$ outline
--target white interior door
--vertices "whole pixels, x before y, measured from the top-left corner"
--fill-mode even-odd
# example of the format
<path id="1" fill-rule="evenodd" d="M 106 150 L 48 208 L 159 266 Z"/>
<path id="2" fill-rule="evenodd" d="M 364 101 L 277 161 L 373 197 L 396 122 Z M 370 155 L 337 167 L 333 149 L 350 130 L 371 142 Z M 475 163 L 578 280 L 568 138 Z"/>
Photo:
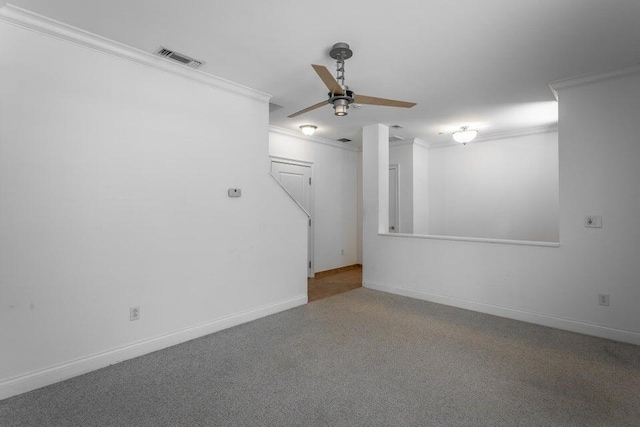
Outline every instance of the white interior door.
<path id="1" fill-rule="evenodd" d="M 399 208 L 398 197 L 399 191 L 398 184 L 399 186 L 398 173 L 398 165 L 390 165 L 389 168 L 389 233 L 399 233 Z"/>
<path id="2" fill-rule="evenodd" d="M 271 168 L 271 172 L 281 185 L 289 194 L 306 212 L 310 216 L 308 230 L 308 277 L 314 277 L 313 246 L 313 211 L 312 188 L 312 176 L 311 165 L 293 161 L 280 160 L 272 159 Z"/>

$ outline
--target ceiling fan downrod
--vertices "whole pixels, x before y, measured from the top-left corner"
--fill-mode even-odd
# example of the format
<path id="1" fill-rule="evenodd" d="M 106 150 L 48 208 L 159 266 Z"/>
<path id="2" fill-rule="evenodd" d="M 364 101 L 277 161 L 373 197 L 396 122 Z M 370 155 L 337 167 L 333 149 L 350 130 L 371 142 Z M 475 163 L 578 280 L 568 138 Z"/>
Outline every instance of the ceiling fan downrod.
<path id="1" fill-rule="evenodd" d="M 345 81 L 344 72 L 344 60 L 341 58 L 336 61 L 336 79 L 344 91 L 345 90 L 345 86 L 344 79 Z"/>
<path id="2" fill-rule="evenodd" d="M 353 53 L 348 44 L 343 42 L 335 43 L 329 53 L 330 57 L 336 60 L 336 79 L 345 91 L 349 88 L 345 86 L 344 79 L 345 81 L 344 72 L 344 61 L 352 57 Z"/>
<path id="3" fill-rule="evenodd" d="M 343 42 L 339 42 L 334 45 L 330 52 L 330 57 L 336 60 L 336 80 L 342 89 L 343 93 L 339 94 L 330 92 L 328 102 L 333 105 L 335 116 L 346 116 L 350 104 L 354 102 L 353 92 L 349 90 L 348 86 L 345 84 L 344 67 L 345 60 L 352 57 L 353 53 L 348 44 Z"/>

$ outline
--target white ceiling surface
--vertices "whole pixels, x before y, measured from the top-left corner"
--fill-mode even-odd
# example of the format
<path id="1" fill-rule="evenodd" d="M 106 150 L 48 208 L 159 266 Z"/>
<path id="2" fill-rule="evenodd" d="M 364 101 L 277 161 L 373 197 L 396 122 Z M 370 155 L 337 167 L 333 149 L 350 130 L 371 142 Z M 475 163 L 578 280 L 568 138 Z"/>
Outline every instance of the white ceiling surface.
<path id="1" fill-rule="evenodd" d="M 300 124 L 310 123 L 318 126 L 317 136 L 332 139 L 344 137 L 358 140 L 361 126 L 373 123 L 400 124 L 404 129 L 390 133 L 437 143 L 450 140 L 450 136 L 437 134 L 470 124 L 486 135 L 548 125 L 557 121 L 557 106 L 547 84 L 554 80 L 629 66 L 640 62 L 640 0 L 434 0 L 396 0 L 389 2 L 350 0 L 316 2 L 296 0 L 171 1 L 161 0 L 14 0 L 9 3 L 148 52 L 155 51 L 160 45 L 207 62 L 203 71 L 274 95 L 271 102 L 285 107 L 270 114 L 271 125 L 298 131 Z M 286 119 L 287 115 L 325 99 L 327 91 L 309 64 L 323 64 L 333 72 L 335 63 L 327 54 L 334 42 L 349 42 L 355 56 L 346 62 L 346 82 L 354 92 L 366 95 L 417 102 L 413 109 L 365 106 L 358 110 L 350 109 L 347 117 L 335 117 L 329 105 L 293 119 Z"/>

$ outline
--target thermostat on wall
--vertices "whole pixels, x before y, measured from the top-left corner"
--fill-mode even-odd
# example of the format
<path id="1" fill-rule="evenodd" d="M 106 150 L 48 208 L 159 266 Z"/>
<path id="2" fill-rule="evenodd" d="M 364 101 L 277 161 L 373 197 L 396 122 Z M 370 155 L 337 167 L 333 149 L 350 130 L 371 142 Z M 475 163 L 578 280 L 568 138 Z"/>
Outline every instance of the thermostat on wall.
<path id="1" fill-rule="evenodd" d="M 231 197 L 241 197 L 241 189 L 237 188 L 229 188 L 228 191 L 228 196 Z"/>

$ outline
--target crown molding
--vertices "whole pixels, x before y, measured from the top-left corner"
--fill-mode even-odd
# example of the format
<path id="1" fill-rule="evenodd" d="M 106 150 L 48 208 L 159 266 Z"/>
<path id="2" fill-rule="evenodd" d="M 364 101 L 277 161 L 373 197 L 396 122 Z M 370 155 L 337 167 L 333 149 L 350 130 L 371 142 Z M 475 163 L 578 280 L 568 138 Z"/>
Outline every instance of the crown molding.
<path id="1" fill-rule="evenodd" d="M 393 141 L 389 143 L 389 147 L 394 147 L 406 145 L 414 145 L 422 147 L 427 149 L 430 147 L 429 144 L 422 140 L 418 138 L 412 138 L 412 139 L 397 141 Z"/>
<path id="2" fill-rule="evenodd" d="M 180 64 L 175 64 L 155 55 L 60 22 L 10 4 L 0 7 L 0 21 L 64 41 L 78 45 L 99 52 L 110 55 L 199 83 L 261 101 L 269 101 L 271 95 L 244 86 Z"/>
<path id="3" fill-rule="evenodd" d="M 428 149 L 430 148 L 430 144 L 425 141 L 415 137 L 413 141 L 415 145 Z"/>
<path id="4" fill-rule="evenodd" d="M 558 91 L 574 87 L 578 87 L 603 81 L 615 79 L 633 75 L 640 74 L 640 64 L 636 64 L 631 66 L 615 70 L 587 74 L 569 78 L 554 81 L 548 84 L 555 97 L 558 101 Z"/>
<path id="5" fill-rule="evenodd" d="M 288 129 L 270 125 L 269 128 L 269 132 L 292 137 L 311 142 L 322 144 L 349 151 L 357 152 L 361 150 L 357 147 L 348 145 L 324 138 L 316 136 L 306 136 L 299 132 Z"/>
<path id="6" fill-rule="evenodd" d="M 478 137 L 472 142 L 468 144 L 473 144 L 504 139 L 547 133 L 558 132 L 558 126 L 556 122 L 555 124 L 522 129 L 511 131 L 488 134 L 484 134 Z M 429 145 L 429 149 L 460 147 L 459 143 L 446 142 L 444 143 L 437 143 Z"/>
<path id="7" fill-rule="evenodd" d="M 397 147 L 407 145 L 413 145 L 414 143 L 413 139 L 405 139 L 403 140 L 390 141 L 389 143 L 389 147 Z"/>
<path id="8" fill-rule="evenodd" d="M 558 123 L 550 125 L 546 125 L 522 129 L 504 132 L 488 134 L 484 134 L 480 137 L 477 137 L 472 144 L 505 139 L 547 133 L 558 132 Z M 299 132 L 288 129 L 270 125 L 269 132 L 294 137 L 300 139 L 332 146 L 334 147 L 357 152 L 361 151 L 361 147 L 345 145 L 335 141 L 315 136 L 305 136 Z M 391 142 L 389 144 L 390 148 L 407 145 L 416 145 L 427 149 L 450 148 L 462 146 L 461 144 L 453 142 L 430 143 L 418 138 Z"/>
<path id="9" fill-rule="evenodd" d="M 524 136 L 538 134 L 556 132 L 558 131 L 558 123 L 554 123 L 550 125 L 545 125 L 528 128 L 496 133 L 488 134 L 479 136 L 473 141 L 476 142 L 490 141 Z"/>

